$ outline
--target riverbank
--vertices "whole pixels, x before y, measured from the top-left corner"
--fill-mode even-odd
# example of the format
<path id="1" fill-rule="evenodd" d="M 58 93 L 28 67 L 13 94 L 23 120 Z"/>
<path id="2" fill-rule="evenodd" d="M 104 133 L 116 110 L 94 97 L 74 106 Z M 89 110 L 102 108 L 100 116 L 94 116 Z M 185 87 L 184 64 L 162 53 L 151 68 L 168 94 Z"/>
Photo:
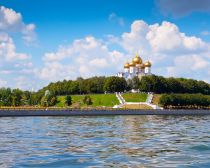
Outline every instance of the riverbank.
<path id="1" fill-rule="evenodd" d="M 210 115 L 210 110 L 164 110 L 121 110 L 117 109 L 111 110 L 63 110 L 65 109 L 59 110 L 54 110 L 40 109 L 38 110 L 0 110 L 0 117 L 15 117 L 34 116 L 101 116 L 108 115 L 112 116 L 117 115 L 178 115 L 176 116 L 185 115 Z"/>

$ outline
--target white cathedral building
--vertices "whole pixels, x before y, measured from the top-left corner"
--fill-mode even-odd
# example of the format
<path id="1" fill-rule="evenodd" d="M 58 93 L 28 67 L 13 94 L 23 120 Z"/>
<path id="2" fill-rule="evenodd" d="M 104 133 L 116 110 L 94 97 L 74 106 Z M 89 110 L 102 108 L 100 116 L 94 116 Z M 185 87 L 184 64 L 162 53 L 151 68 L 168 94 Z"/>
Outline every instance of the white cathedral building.
<path id="1" fill-rule="evenodd" d="M 140 58 L 138 54 L 132 59 L 133 60 L 129 63 L 130 62 L 126 62 L 124 65 L 124 72 L 118 72 L 117 75 L 119 77 L 124 77 L 127 81 L 127 79 L 131 79 L 136 76 L 140 78 L 141 80 L 141 77 L 147 75 L 151 75 L 151 68 L 152 64 L 148 61 L 147 61 L 143 63 L 142 59 Z"/>

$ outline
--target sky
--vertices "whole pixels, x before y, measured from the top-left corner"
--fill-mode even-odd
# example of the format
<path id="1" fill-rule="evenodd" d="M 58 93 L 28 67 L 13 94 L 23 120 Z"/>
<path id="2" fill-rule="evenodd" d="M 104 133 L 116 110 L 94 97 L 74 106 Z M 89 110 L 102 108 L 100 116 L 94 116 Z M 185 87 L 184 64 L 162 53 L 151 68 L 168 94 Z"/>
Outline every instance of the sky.
<path id="1" fill-rule="evenodd" d="M 210 83 L 210 0 L 94 0 L 6 0 L 0 0 L 0 87 L 4 87 L 19 88 L 25 90 L 37 90 L 45 86 L 51 82 L 66 80 L 73 80 L 78 77 L 105 76 L 115 75 L 119 71 L 123 71 L 123 66 L 126 61 L 130 61 L 138 53 L 144 61 L 149 60 L 152 64 L 152 74 L 161 75 L 167 77 L 179 77 L 192 78 L 198 80 L 203 80 Z"/>

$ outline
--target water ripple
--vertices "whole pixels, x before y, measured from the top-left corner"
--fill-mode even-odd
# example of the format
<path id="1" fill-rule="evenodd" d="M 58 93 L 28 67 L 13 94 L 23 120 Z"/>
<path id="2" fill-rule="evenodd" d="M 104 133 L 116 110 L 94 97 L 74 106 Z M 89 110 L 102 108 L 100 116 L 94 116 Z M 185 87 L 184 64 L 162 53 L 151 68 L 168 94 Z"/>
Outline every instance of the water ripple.
<path id="1" fill-rule="evenodd" d="M 110 116 L 108 117 L 35 117 L 17 118 L 13 117 L 9 118 L 0 118 L 0 167 L 70 167 L 68 166 L 77 167 L 210 167 L 210 130 L 209 125 L 210 121 L 210 117 L 205 116 L 199 117 L 178 117 L 172 116 L 168 117 L 160 116 Z"/>

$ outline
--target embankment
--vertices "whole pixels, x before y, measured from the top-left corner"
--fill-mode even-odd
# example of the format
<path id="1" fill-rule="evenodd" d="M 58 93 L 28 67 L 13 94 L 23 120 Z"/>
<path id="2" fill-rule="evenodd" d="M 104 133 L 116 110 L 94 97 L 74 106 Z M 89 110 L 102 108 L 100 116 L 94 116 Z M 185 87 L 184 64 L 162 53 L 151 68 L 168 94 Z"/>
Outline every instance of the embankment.
<path id="1" fill-rule="evenodd" d="M 210 115 L 210 110 L 164 110 L 119 110 L 115 109 L 117 110 L 0 110 L 0 117 L 15 117 L 34 116 L 107 116 L 113 115 L 111 116 L 118 115 L 175 115 L 179 116 L 184 115 Z"/>

